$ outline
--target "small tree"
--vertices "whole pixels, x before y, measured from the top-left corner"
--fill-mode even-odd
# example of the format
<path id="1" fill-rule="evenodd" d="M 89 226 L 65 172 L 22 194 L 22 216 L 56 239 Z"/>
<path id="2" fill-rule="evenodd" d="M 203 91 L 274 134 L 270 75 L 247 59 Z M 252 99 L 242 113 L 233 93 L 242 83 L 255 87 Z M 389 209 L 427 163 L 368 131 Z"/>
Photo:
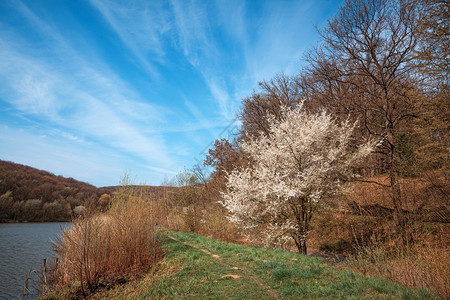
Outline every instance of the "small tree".
<path id="1" fill-rule="evenodd" d="M 178 173 L 173 179 L 174 186 L 178 187 L 176 192 L 172 194 L 171 198 L 173 205 L 179 212 L 183 220 L 186 229 L 192 232 L 197 232 L 199 224 L 200 217 L 200 213 L 199 204 L 201 198 L 200 194 L 201 188 L 199 179 L 197 178 L 195 174 L 184 169 L 184 171 Z"/>
<path id="2" fill-rule="evenodd" d="M 250 168 L 232 171 L 228 176 L 227 190 L 223 195 L 222 203 L 230 212 L 230 220 L 240 227 L 250 239 L 260 239 L 268 246 L 279 246 L 293 238 L 300 254 L 307 254 L 306 239 L 310 226 L 314 203 L 320 201 L 325 194 L 337 190 L 340 182 L 354 176 L 350 166 L 370 153 L 375 145 L 372 140 L 352 149 L 350 141 L 355 125 L 347 121 L 340 124 L 327 113 L 309 114 L 304 111 L 302 102 L 295 108 L 281 107 L 281 117 L 267 116 L 269 127 L 268 134 L 262 131 L 258 137 L 250 137 L 240 144 L 243 150 L 253 161 Z"/>
<path id="3" fill-rule="evenodd" d="M 308 57 L 310 64 L 308 69 L 316 80 L 315 87 L 316 98 L 323 99 L 323 104 L 337 113 L 349 114 L 360 119 L 365 129 L 365 134 L 383 139 L 377 148 L 377 153 L 383 156 L 383 163 L 389 178 L 389 185 L 385 185 L 391 189 L 394 210 L 394 220 L 400 230 L 406 227 L 406 219 L 403 212 L 403 201 L 401 193 L 399 177 L 399 160 L 395 140 L 397 135 L 404 132 L 404 127 L 416 114 L 411 97 L 418 84 L 414 75 L 414 68 L 411 62 L 414 56 L 418 41 L 414 33 L 418 30 L 417 23 L 417 8 L 413 1 L 395 0 L 345 0 L 336 14 L 320 32 L 321 38 L 320 47 L 312 51 Z"/>

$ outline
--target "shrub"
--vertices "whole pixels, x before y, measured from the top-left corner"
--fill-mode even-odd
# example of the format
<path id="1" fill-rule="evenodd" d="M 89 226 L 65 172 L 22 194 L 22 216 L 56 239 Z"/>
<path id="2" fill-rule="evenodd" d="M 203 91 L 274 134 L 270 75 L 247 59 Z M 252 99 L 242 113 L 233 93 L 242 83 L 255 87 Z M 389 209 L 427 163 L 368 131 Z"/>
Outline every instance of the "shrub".
<path id="1" fill-rule="evenodd" d="M 227 219 L 227 211 L 222 207 L 216 204 L 212 204 L 206 209 L 202 211 L 202 216 L 200 230 L 201 234 L 228 241 L 234 241 L 239 237 L 236 226 Z"/>
<path id="2" fill-rule="evenodd" d="M 71 228 L 64 231 L 62 236 L 54 248 L 58 255 L 58 262 L 53 270 L 52 277 L 57 287 L 72 285 L 78 281 L 80 292 L 85 296 L 87 292 L 95 290 L 99 286 L 113 284 L 141 271 L 151 268 L 160 256 L 160 247 L 155 235 L 155 226 L 157 219 L 154 215 L 152 201 L 135 196 L 136 191 L 127 187 L 127 191 L 121 190 L 113 197 L 112 207 L 107 213 L 97 214 L 92 214 L 87 211 L 84 216 L 76 220 Z"/>

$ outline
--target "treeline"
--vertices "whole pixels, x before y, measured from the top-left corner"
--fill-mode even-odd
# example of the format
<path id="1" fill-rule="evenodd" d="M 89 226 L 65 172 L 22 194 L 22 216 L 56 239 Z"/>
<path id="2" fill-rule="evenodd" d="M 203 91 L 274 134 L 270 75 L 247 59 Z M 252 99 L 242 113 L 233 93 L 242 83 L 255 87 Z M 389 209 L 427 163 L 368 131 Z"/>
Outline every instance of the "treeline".
<path id="1" fill-rule="evenodd" d="M 27 166 L 6 161 L 0 161 L 0 222 L 37 222 L 70 221 L 75 217 L 83 213 L 87 206 L 105 206 L 109 200 L 110 191 L 70 178 L 66 178 Z"/>

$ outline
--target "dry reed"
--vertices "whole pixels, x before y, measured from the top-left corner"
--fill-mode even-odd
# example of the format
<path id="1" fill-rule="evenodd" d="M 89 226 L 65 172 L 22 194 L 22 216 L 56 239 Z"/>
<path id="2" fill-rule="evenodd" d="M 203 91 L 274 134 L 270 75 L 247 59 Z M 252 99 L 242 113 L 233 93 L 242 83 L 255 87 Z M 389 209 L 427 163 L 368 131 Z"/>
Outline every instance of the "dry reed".
<path id="1" fill-rule="evenodd" d="M 381 239 L 373 237 L 371 243 L 360 248 L 357 254 L 349 260 L 351 266 L 368 275 L 379 276 L 386 278 L 412 288 L 423 288 L 431 290 L 441 297 L 448 299 L 450 296 L 450 270 L 448 267 L 450 264 L 450 250 L 445 232 L 448 228 L 440 232 L 432 235 L 424 233 L 419 230 L 414 230 L 416 235 L 410 242 L 404 241 L 404 237 L 383 237 L 383 242 Z"/>
<path id="2" fill-rule="evenodd" d="M 72 227 L 64 231 L 60 240 L 56 243 L 54 248 L 58 255 L 58 263 L 53 270 L 52 275 L 53 282 L 58 286 L 68 286 L 78 282 L 83 296 L 100 286 L 113 284 L 126 279 L 136 273 L 152 267 L 158 258 L 160 252 L 159 244 L 155 234 L 155 227 L 159 219 L 156 213 L 159 209 L 153 200 L 145 199 L 134 189 L 125 186 L 115 194 L 111 207 L 107 213 L 88 214 L 79 219 L 75 220 Z"/>

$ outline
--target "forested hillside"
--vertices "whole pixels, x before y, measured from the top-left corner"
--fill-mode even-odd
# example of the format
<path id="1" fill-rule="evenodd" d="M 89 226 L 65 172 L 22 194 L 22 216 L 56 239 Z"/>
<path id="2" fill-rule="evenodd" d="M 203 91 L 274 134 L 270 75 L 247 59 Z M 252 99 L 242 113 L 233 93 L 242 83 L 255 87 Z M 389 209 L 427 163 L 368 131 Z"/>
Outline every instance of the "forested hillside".
<path id="1" fill-rule="evenodd" d="M 30 222 L 43 221 L 69 221 L 78 214 L 82 213 L 86 205 L 98 205 L 98 201 L 102 194 L 110 194 L 108 190 L 96 187 L 86 183 L 78 181 L 72 178 L 66 178 L 44 171 L 27 166 L 5 161 L 0 161 L 0 222 L 8 222 L 12 221 L 21 222 L 26 221 Z"/>

